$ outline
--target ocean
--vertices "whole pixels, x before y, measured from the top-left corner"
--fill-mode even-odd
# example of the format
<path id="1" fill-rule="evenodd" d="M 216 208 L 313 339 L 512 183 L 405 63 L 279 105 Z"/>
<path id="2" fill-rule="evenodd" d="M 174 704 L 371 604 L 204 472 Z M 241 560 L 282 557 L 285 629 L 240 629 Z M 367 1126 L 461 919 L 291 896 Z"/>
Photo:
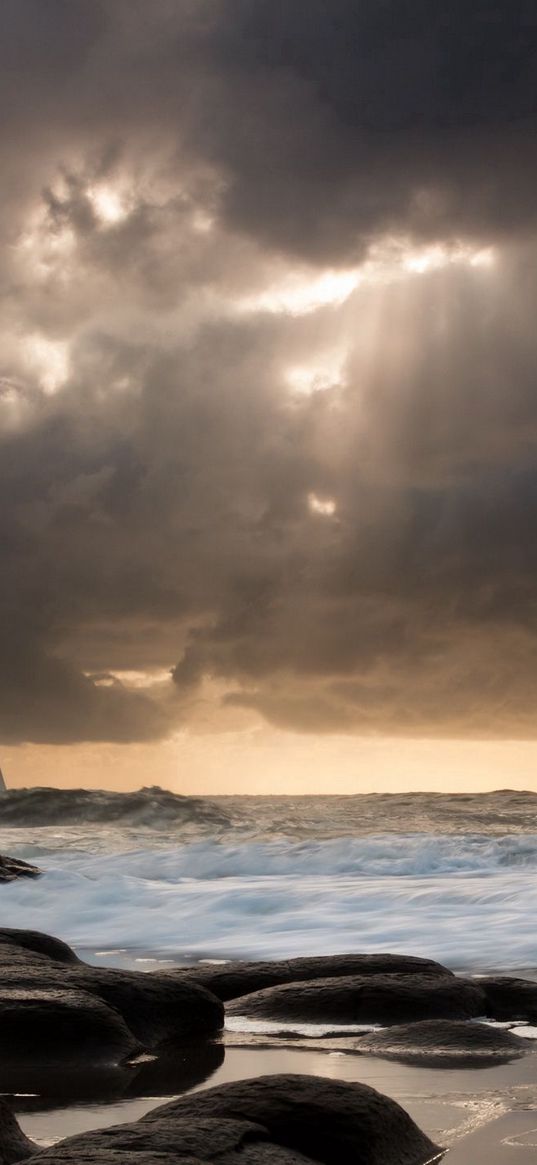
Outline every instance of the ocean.
<path id="1" fill-rule="evenodd" d="M 163 964 L 204 959 L 267 958 L 350 951 L 394 951 L 433 957 L 460 971 L 514 970 L 537 967 L 537 935 L 528 922 L 537 912 L 537 793 L 507 791 L 473 795 L 425 794 L 300 797 L 181 797 L 155 787 L 127 794 L 53 789 L 15 790 L 2 795 L 0 806 L 0 851 L 37 863 L 46 872 L 42 879 L 8 884 L 1 888 L 2 925 L 40 929 L 62 937 L 92 962 L 151 970 Z"/>

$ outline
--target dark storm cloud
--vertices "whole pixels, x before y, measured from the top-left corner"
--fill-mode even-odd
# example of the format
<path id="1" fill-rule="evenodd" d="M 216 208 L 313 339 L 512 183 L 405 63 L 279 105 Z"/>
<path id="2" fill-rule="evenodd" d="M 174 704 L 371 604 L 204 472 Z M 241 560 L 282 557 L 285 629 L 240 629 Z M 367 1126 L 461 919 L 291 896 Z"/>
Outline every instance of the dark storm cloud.
<path id="1" fill-rule="evenodd" d="M 415 0 L 297 0 L 284 6 L 268 0 L 222 0 L 218 19 L 197 35 L 201 68 L 208 54 L 220 100 L 211 117 L 202 91 L 195 131 L 231 177 L 224 205 L 231 222 L 272 244 L 326 261 L 347 261 L 361 252 L 378 232 L 405 230 L 425 238 L 466 232 L 487 237 L 521 231 L 535 223 L 534 187 L 536 167 L 535 128 L 537 113 L 537 17 L 531 0 L 496 0 L 470 5 L 460 0 L 432 4 Z"/>
<path id="2" fill-rule="evenodd" d="M 166 711 L 144 694 L 128 691 L 118 681 L 108 677 L 83 675 L 67 661 L 56 658 L 41 647 L 32 630 L 22 627 L 13 634 L 2 635 L 0 642 L 2 657 L 2 674 L 0 678 L 0 737 L 3 742 L 69 743 L 84 740 L 125 742 L 158 739 L 168 731 L 172 722 Z"/>
<path id="3" fill-rule="evenodd" d="M 157 738 L 188 720 L 201 693 L 223 690 L 226 708 L 247 707 L 279 726 L 305 731 L 536 736 L 537 676 L 534 521 L 537 499 L 535 160 L 537 17 L 528 3 L 447 4 L 239 0 L 88 3 L 84 0 L 5 0 L 1 10 L 4 187 L 1 274 L 0 461 L 1 617 L 0 738 L 11 741 L 140 740 Z M 353 267 L 375 242 L 389 248 L 402 237 L 498 248 L 497 267 L 473 267 L 463 261 L 415 278 L 392 274 L 362 286 L 342 305 L 274 310 L 293 276 L 306 284 L 321 267 Z M 301 394 L 292 388 L 295 370 L 318 373 L 324 390 Z M 148 671 L 168 668 L 175 682 L 151 684 Z"/>
<path id="4" fill-rule="evenodd" d="M 20 146 L 20 131 L 27 133 L 37 156 L 52 158 L 59 147 L 101 149 L 105 143 L 150 156 L 166 148 L 182 166 L 211 165 L 221 174 L 220 212 L 229 223 L 272 246 L 325 262 L 348 262 L 360 256 L 377 234 L 406 231 L 425 238 L 468 233 L 486 238 L 525 231 L 535 223 L 537 84 L 537 19 L 532 0 L 485 0 L 472 6 L 457 0 L 431 4 L 423 0 L 296 0 L 285 5 L 268 0 L 205 0 L 147 4 L 122 0 L 103 5 L 87 0 L 41 4 L 34 0 L 5 0 L 3 7 L 4 107 L 10 111 L 6 133 Z"/>

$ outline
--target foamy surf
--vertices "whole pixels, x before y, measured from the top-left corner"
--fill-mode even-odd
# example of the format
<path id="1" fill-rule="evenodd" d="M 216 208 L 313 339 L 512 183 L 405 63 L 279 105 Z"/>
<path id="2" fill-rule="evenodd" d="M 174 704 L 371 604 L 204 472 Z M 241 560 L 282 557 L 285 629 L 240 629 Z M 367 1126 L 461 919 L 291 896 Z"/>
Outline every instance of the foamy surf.
<path id="1" fill-rule="evenodd" d="M 90 852 L 81 851 L 82 832 L 62 830 L 5 830 L 2 845 L 18 856 L 37 860 L 46 873 L 42 880 L 9 884 L 2 889 L 2 924 L 46 930 L 87 951 L 136 950 L 140 957 L 158 956 L 189 960 L 201 958 L 272 958 L 323 953 L 388 950 L 432 957 L 458 970 L 512 969 L 537 966 L 537 939 L 528 922 L 537 909 L 537 834 L 511 834 L 507 836 L 398 834 L 323 839 L 252 841 L 227 831 L 227 840 L 206 839 L 163 847 L 163 840 L 139 829 L 137 837 L 146 841 L 146 847 L 123 851 L 125 833 L 110 830 L 94 832 L 84 829 L 84 844 Z"/>
<path id="2" fill-rule="evenodd" d="M 234 1034 L 278 1036 L 298 1036 L 316 1038 L 335 1037 L 367 1034 L 373 1031 L 381 1030 L 380 1025 L 357 1025 L 333 1024 L 294 1021 L 290 1022 L 250 1018 L 246 1016 L 236 1016 L 226 1015 L 225 1030 Z"/>

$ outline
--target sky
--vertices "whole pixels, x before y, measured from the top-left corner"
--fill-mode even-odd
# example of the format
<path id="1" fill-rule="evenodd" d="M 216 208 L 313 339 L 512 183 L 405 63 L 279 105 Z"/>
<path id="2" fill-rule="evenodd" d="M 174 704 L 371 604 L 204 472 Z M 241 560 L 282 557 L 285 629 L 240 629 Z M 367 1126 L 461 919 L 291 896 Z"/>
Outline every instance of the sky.
<path id="1" fill-rule="evenodd" d="M 526 0 L 194 0 L 0 0 L 0 713 L 0 758 L 9 783 L 132 787 L 159 783 L 182 792 L 349 792 L 409 789 L 537 788 L 537 384 L 537 11 Z"/>

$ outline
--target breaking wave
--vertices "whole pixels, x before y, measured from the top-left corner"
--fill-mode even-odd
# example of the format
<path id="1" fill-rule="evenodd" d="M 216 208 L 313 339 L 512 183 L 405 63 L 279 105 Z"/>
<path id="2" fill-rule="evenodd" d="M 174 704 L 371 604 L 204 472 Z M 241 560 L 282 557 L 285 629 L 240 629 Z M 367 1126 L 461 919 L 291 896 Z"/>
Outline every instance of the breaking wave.
<path id="1" fill-rule="evenodd" d="M 7 830 L 15 855 L 36 860 L 46 872 L 41 880 L 8 884 L 1 891 L 3 924 L 49 930 L 98 961 L 109 953 L 111 963 L 127 959 L 148 970 L 161 960 L 246 957 L 277 957 L 348 951 L 392 950 L 437 958 L 455 969 L 481 970 L 537 967 L 537 938 L 529 922 L 537 911 L 537 834 L 485 835 L 383 834 L 301 841 L 278 838 L 261 842 L 239 837 L 227 827 L 224 839 L 199 839 L 171 845 L 168 837 L 138 829 L 138 847 L 126 850 L 124 829 Z"/>

